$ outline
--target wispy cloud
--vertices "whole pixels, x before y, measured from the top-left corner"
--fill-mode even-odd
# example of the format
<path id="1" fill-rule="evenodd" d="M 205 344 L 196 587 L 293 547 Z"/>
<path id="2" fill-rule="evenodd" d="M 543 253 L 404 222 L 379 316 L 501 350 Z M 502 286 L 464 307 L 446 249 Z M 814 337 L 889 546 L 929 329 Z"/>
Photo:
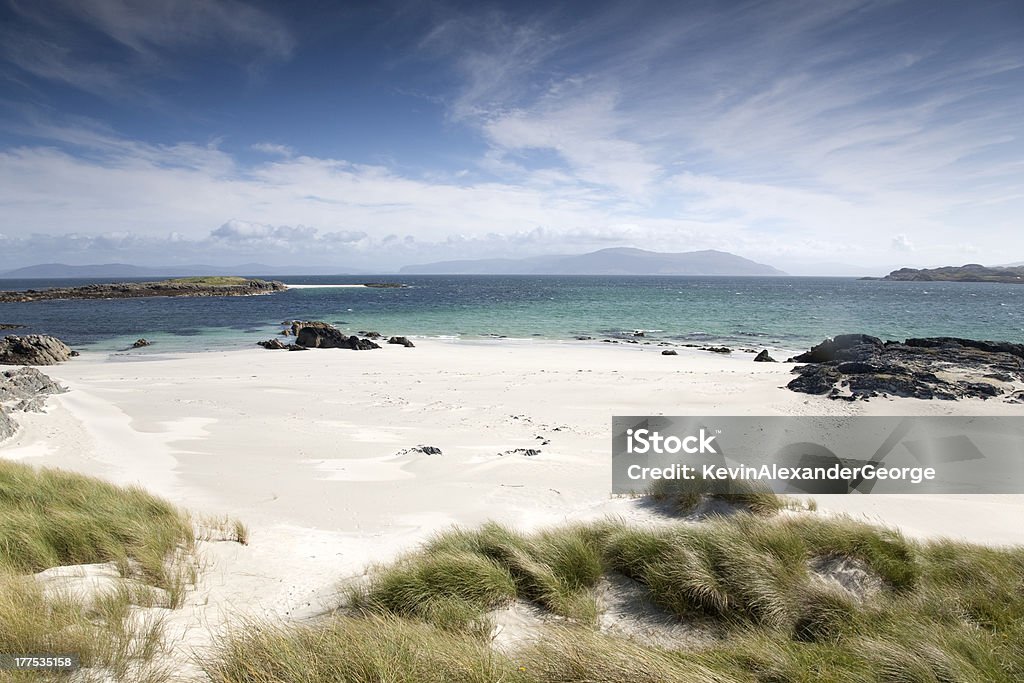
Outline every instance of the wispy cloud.
<path id="1" fill-rule="evenodd" d="M 0 30 L 0 54 L 10 63 L 35 76 L 103 96 L 121 98 L 145 95 L 143 84 L 146 79 L 182 77 L 174 57 L 189 49 L 192 53 L 216 50 L 219 57 L 226 55 L 251 73 L 256 73 L 267 64 L 289 58 L 295 45 L 294 38 L 280 20 L 263 10 L 237 0 L 191 0 L 187 2 L 152 2 L 140 0 L 6 0 L 14 19 Z M 105 40 L 94 40 L 98 34 Z"/>

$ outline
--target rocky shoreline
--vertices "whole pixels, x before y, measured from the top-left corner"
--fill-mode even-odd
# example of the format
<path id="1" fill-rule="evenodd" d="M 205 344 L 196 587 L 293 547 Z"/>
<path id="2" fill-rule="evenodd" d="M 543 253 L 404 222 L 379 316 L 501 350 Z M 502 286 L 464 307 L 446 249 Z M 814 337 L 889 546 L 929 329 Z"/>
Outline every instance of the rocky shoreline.
<path id="1" fill-rule="evenodd" d="M 805 364 L 792 369 L 798 376 L 786 385 L 790 390 L 844 400 L 865 400 L 880 396 L 910 397 L 924 399 L 954 400 L 965 398 L 996 399 L 1024 403 L 1024 345 L 1007 342 L 981 341 L 954 337 L 910 338 L 902 342 L 886 341 L 865 334 L 846 334 L 827 340 L 787 361 Z"/>
<path id="2" fill-rule="evenodd" d="M 95 284 L 68 288 L 53 288 L 42 290 L 0 291 L 0 303 L 18 303 L 53 300 L 96 299 L 116 299 L 150 297 L 200 297 L 223 296 L 249 296 L 275 293 L 286 290 L 287 286 L 278 281 L 269 281 L 256 279 L 216 277 L 212 278 L 183 278 L 152 282 Z"/>
<path id="3" fill-rule="evenodd" d="M 18 428 L 18 424 L 11 415 L 12 412 L 44 412 L 47 396 L 54 394 L 65 393 L 67 389 L 36 369 L 27 367 L 0 372 L 0 442 L 14 435 Z"/>

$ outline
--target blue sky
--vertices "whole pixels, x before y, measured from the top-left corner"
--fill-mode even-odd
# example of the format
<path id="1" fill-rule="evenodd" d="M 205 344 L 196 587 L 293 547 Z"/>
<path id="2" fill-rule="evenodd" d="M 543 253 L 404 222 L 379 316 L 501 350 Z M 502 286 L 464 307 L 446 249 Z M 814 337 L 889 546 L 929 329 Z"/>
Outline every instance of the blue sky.
<path id="1" fill-rule="evenodd" d="M 582 252 L 614 245 L 666 251 L 720 248 L 800 273 L 845 274 L 834 262 L 878 271 L 901 265 L 1024 262 L 1024 2 L 851 1 L 597 3 L 296 2 L 85 0 L 0 0 L 0 269 L 41 262 L 174 264 L 263 262 L 390 270 L 400 265 L 444 259 Z"/>

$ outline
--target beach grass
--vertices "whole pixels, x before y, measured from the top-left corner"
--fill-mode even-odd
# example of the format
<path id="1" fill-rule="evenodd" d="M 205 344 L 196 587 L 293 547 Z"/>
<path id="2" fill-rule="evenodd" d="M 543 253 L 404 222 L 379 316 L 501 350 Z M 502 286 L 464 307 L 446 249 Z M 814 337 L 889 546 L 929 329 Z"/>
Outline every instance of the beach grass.
<path id="1" fill-rule="evenodd" d="M 374 569 L 366 583 L 350 590 L 353 607 L 317 626 L 298 629 L 255 627 L 235 631 L 210 665 L 211 680 L 223 683 L 266 681 L 465 680 L 609 683 L 623 681 L 810 682 L 814 681 L 1007 682 L 1024 680 L 1024 549 L 991 548 L 953 541 L 914 542 L 895 531 L 847 519 L 795 514 L 767 517 L 740 513 L 696 523 L 677 522 L 644 528 L 613 520 L 523 535 L 498 524 L 446 532 L 394 564 Z M 704 634 L 671 650 L 601 629 L 593 597 L 600 578 L 612 572 L 631 577 L 664 613 Z M 488 647 L 487 618 L 514 599 L 528 600 L 550 616 L 537 625 L 535 637 L 503 655 Z M 366 668 L 340 673 L 328 666 L 298 675 L 304 660 L 347 660 L 353 651 Z M 462 677 L 446 670 L 447 678 L 430 678 L 423 668 L 442 667 L 437 658 L 483 678 Z M 386 644 L 368 665 L 367 638 Z M 272 668 L 284 660 L 295 663 L 294 674 Z M 264 671 L 276 671 L 277 678 L 260 677 Z"/>
<path id="2" fill-rule="evenodd" d="M 14 462 L 0 461 L 0 566 L 16 573 L 33 573 L 54 566 L 112 562 L 139 573 L 148 584 L 169 589 L 177 578 L 168 566 L 168 561 L 181 549 L 191 549 L 194 543 L 194 531 L 190 518 L 167 502 L 136 487 L 119 487 L 94 478 L 58 470 L 38 469 Z"/>
<path id="3" fill-rule="evenodd" d="M 686 515 L 696 512 L 705 500 L 719 501 L 749 512 L 760 515 L 773 515 L 786 507 L 786 500 L 760 482 L 743 480 L 706 481 L 701 479 L 657 479 L 649 486 L 647 493 L 653 501 L 664 504 L 673 514 Z"/>
<path id="4" fill-rule="evenodd" d="M 525 683 L 530 680 L 511 659 L 493 651 L 485 640 L 422 622 L 385 616 L 364 618 L 339 617 L 321 625 L 296 627 L 244 624 L 231 633 L 220 646 L 217 656 L 205 664 L 208 680 L 218 683 L 282 683 L 286 682 L 377 683 Z"/>
<path id="5" fill-rule="evenodd" d="M 180 605 L 189 585 L 195 582 L 198 569 L 194 554 L 194 530 L 190 518 L 170 504 L 135 487 L 120 487 L 89 477 L 56 470 L 34 468 L 14 462 L 0 461 L 0 652 L 77 654 L 85 668 L 76 674 L 75 681 L 110 680 L 155 683 L 170 676 L 157 657 L 164 647 L 164 612 L 153 607 L 172 608 Z M 122 576 L 85 592 L 46 587 L 31 574 L 54 567 L 85 564 L 110 564 Z M 50 680 L 58 674 L 0 672 L 0 680 Z"/>

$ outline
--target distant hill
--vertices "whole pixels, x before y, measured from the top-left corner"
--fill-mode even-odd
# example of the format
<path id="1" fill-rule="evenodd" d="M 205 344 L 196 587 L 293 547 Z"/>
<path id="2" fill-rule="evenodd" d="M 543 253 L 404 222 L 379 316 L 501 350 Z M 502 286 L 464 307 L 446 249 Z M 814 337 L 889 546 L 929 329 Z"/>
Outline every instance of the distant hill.
<path id="1" fill-rule="evenodd" d="M 496 259 L 449 261 L 407 266 L 399 271 L 404 274 L 540 274 L 563 275 L 742 275 L 785 275 L 784 271 L 725 252 L 710 250 L 676 253 L 661 253 L 632 248 L 611 248 L 579 255 L 544 256 L 520 259 Z"/>
<path id="2" fill-rule="evenodd" d="M 931 269 L 923 269 L 903 268 L 893 271 L 887 276 L 880 278 L 862 278 L 865 279 L 877 279 L 889 281 L 949 281 L 972 282 L 1024 283 L 1024 266 L 987 267 L 979 264 L 966 264 L 962 266 L 950 266 Z"/>
<path id="3" fill-rule="evenodd" d="M 177 266 L 139 266 L 119 263 L 84 265 L 71 265 L 56 263 L 34 265 L 0 273 L 0 278 L 13 279 L 107 278 L 181 277 L 212 275 L 314 275 L 366 274 L 366 271 L 354 269 L 333 269 L 328 266 L 293 266 L 277 267 L 264 264 L 252 263 L 228 266 L 215 266 L 198 264 Z"/>

